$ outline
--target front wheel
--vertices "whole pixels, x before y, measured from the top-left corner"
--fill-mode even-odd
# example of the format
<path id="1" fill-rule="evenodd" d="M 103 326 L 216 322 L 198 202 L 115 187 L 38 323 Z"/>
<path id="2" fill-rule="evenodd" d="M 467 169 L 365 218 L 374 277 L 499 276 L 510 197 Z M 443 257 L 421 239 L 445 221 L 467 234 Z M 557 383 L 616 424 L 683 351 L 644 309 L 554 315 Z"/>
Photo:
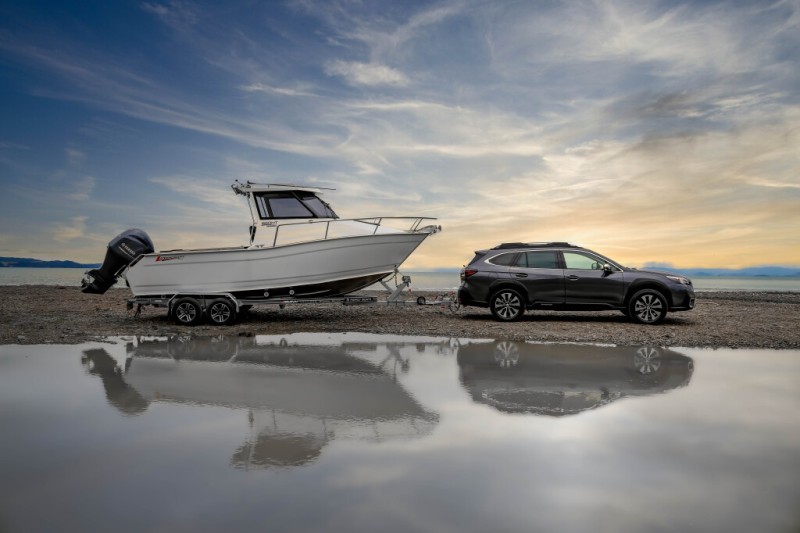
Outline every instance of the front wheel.
<path id="1" fill-rule="evenodd" d="M 490 300 L 490 309 L 496 320 L 507 322 L 519 320 L 525 311 L 522 297 L 520 293 L 514 289 L 508 288 L 504 288 L 494 293 Z"/>
<path id="2" fill-rule="evenodd" d="M 634 321 L 643 324 L 656 324 L 663 321 L 667 313 L 667 302 L 664 296 L 659 292 L 653 289 L 643 289 L 635 294 L 631 299 L 628 306 L 629 317 Z"/>

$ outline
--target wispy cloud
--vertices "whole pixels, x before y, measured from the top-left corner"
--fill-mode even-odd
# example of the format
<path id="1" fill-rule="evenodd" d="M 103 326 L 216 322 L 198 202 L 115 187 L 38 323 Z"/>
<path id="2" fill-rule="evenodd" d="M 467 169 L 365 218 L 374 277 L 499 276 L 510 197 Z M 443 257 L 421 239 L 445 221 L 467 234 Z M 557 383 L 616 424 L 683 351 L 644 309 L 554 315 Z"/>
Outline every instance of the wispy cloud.
<path id="1" fill-rule="evenodd" d="M 297 96 L 305 96 L 314 97 L 318 95 L 299 89 L 276 87 L 261 83 L 252 83 L 241 87 L 241 89 L 246 92 L 256 93 L 258 92 L 279 95 L 296 97 Z"/>
<path id="2" fill-rule="evenodd" d="M 199 18 L 198 14 L 194 7 L 191 3 L 179 0 L 170 0 L 163 2 L 142 2 L 140 5 L 143 10 L 154 15 L 164 23 L 174 29 L 183 30 L 194 25 L 198 22 Z"/>
<path id="3" fill-rule="evenodd" d="M 96 179 L 92 176 L 86 176 L 73 183 L 74 190 L 66 196 L 68 199 L 79 201 L 84 201 L 89 199 L 96 184 Z"/>
<path id="4" fill-rule="evenodd" d="M 83 237 L 86 231 L 86 222 L 88 217 L 84 216 L 80 216 L 78 217 L 73 217 L 69 222 L 60 224 L 53 230 L 53 238 L 59 242 L 64 243 Z"/>
<path id="5" fill-rule="evenodd" d="M 352 85 L 361 85 L 374 86 L 385 85 L 402 87 L 407 85 L 411 82 L 402 72 L 384 65 L 336 60 L 329 63 L 325 66 L 325 72 L 332 76 L 340 76 L 348 83 Z"/>

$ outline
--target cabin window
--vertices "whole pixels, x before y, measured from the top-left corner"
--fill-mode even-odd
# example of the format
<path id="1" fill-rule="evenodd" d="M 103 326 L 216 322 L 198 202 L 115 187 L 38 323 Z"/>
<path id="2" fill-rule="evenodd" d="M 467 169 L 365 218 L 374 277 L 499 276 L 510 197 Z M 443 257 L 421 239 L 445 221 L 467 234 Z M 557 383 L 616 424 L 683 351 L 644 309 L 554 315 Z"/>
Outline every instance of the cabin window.
<path id="1" fill-rule="evenodd" d="M 337 216 L 328 205 L 315 195 L 311 194 L 301 194 L 301 199 L 305 206 L 313 212 L 316 217 L 323 218 L 338 218 Z"/>
<path id="2" fill-rule="evenodd" d="M 285 197 L 272 197 L 268 198 L 268 202 L 270 209 L 273 218 L 314 218 L 313 213 L 297 198 L 293 196 Z"/>
<path id="3" fill-rule="evenodd" d="M 265 219 L 308 218 L 338 218 L 328 205 L 313 194 L 306 192 L 295 192 L 287 191 L 281 192 L 255 194 L 255 202 L 260 218 Z"/>
<path id="4" fill-rule="evenodd" d="M 267 208 L 265 199 L 263 195 L 259 195 L 254 197 L 255 198 L 260 218 L 265 219 L 270 218 L 269 212 Z"/>

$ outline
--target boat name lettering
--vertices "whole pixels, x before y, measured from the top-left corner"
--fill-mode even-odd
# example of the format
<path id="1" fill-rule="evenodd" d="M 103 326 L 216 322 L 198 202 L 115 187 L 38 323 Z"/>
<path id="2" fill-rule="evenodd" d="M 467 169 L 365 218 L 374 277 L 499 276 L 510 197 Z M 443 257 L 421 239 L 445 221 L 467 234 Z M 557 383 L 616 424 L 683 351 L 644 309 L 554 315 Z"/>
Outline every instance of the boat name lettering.
<path id="1" fill-rule="evenodd" d="M 277 222 L 275 221 L 264 221 L 266 222 L 262 222 L 262 226 L 270 227 L 274 227 L 277 226 Z"/>
<path id="2" fill-rule="evenodd" d="M 179 260 L 183 259 L 184 256 L 180 255 L 174 256 L 164 256 L 160 255 L 156 257 L 156 262 L 163 262 L 168 261 Z"/>

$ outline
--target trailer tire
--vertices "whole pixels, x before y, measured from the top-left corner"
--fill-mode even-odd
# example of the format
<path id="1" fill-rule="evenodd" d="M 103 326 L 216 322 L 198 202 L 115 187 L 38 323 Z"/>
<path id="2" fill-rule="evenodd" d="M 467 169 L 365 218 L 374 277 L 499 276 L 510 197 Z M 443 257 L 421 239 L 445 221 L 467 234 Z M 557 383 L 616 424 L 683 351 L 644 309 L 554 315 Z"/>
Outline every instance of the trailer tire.
<path id="1" fill-rule="evenodd" d="M 236 319 L 236 307 L 232 301 L 226 298 L 219 298 L 211 301 L 208 305 L 206 311 L 207 321 L 213 325 L 224 326 L 232 324 Z"/>
<path id="2" fill-rule="evenodd" d="M 171 314 L 176 323 L 180 325 L 193 326 L 199 323 L 203 315 L 202 307 L 197 299 L 189 297 L 183 297 L 176 300 L 172 305 Z"/>

